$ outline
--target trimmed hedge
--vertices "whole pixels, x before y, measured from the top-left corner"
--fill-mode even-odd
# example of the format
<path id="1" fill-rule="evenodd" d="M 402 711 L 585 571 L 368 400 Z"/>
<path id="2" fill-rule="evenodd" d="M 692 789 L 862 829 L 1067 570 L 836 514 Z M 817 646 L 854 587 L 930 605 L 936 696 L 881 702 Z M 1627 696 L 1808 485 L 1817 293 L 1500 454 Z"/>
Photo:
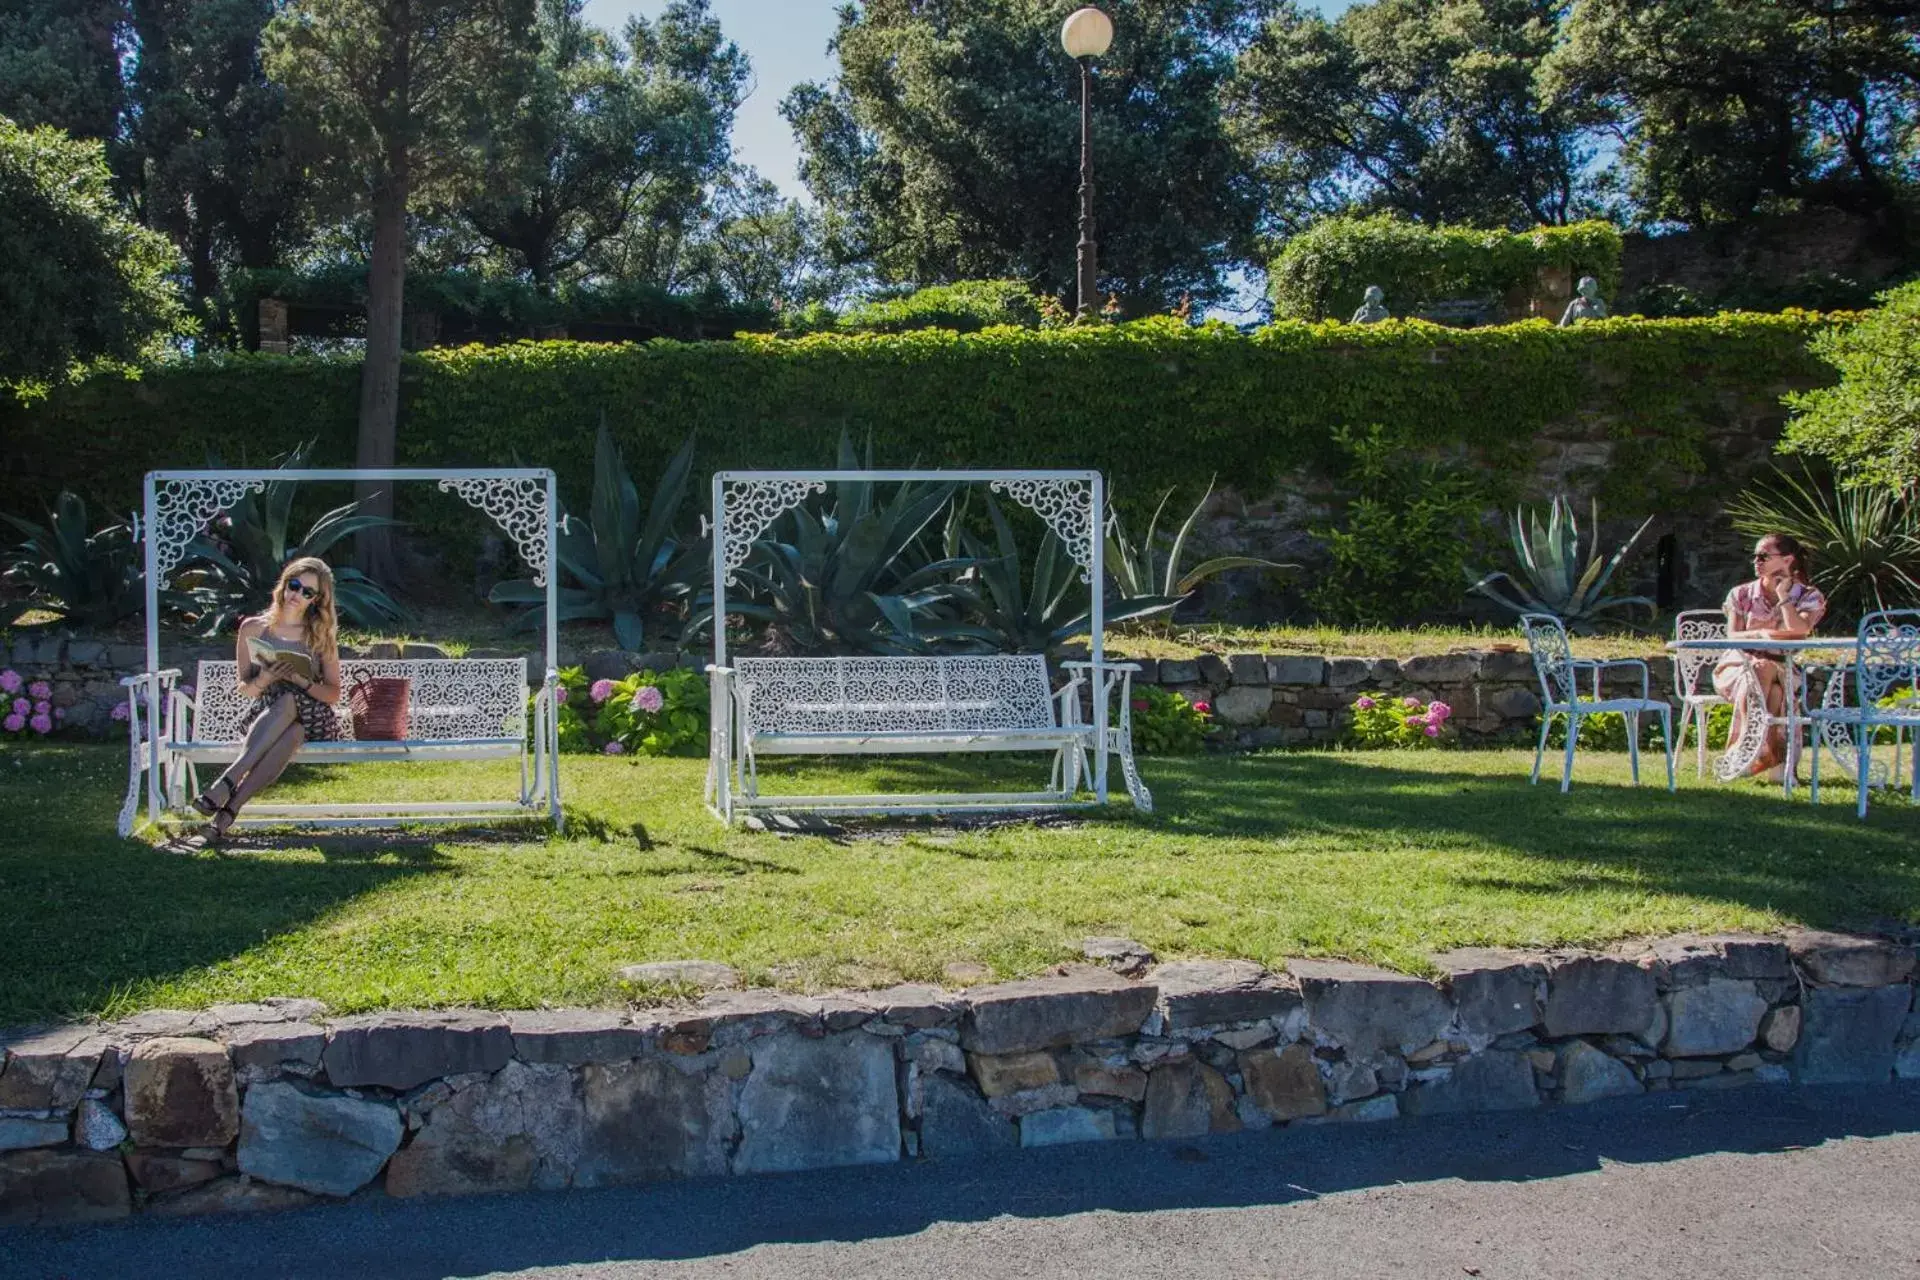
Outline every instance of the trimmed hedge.
<path id="1" fill-rule="evenodd" d="M 1501 298 L 1516 289 L 1531 289 L 1543 268 L 1569 268 L 1575 277 L 1592 274 L 1599 282 L 1603 299 L 1615 300 L 1620 277 L 1621 235 L 1610 223 L 1594 221 L 1515 232 L 1454 227 L 1430 228 L 1383 213 L 1368 218 L 1329 218 L 1290 238 L 1271 265 L 1269 291 L 1277 316 L 1305 320 L 1350 317 L 1361 302 L 1366 286 L 1378 284 L 1385 292 L 1388 309 L 1403 317 L 1447 299 Z"/>
<path id="2" fill-rule="evenodd" d="M 1363 327 L 1283 322 L 1246 335 L 1220 323 L 1189 327 L 1167 318 L 1081 329 L 755 337 L 728 343 L 613 345 L 554 342 L 435 350 L 406 357 L 400 459 L 410 465 L 485 465 L 521 460 L 556 466 L 575 503 L 588 493 L 595 427 L 604 414 L 637 477 L 655 473 L 690 431 L 697 435 L 700 468 L 824 465 L 843 429 L 871 440 L 882 465 L 1091 466 L 1105 470 L 1128 505 L 1149 502 L 1169 484 L 1193 494 L 1215 474 L 1248 494 L 1303 465 L 1341 474 L 1334 429 L 1381 424 L 1396 438 L 1430 451 L 1464 446 L 1508 475 L 1523 475 L 1535 436 L 1552 426 L 1617 442 L 1600 498 L 1621 513 L 1702 502 L 1681 492 L 1721 467 L 1708 453 L 1715 426 L 1776 415 L 1782 390 L 1830 382 L 1832 372 L 1806 352 L 1807 337 L 1835 318 L 1791 313 L 1651 321 L 1611 320 L 1560 330 L 1540 321 L 1464 331 L 1408 321 Z M 158 367 L 136 381 L 106 377 L 59 389 L 38 405 L 0 407 L 9 465 L 0 469 L 0 511 L 37 512 L 65 485 L 112 510 L 128 510 L 146 469 L 202 463 L 210 450 L 237 464 L 314 439 L 318 466 L 352 461 L 359 367 L 350 359 L 231 355 Z"/>

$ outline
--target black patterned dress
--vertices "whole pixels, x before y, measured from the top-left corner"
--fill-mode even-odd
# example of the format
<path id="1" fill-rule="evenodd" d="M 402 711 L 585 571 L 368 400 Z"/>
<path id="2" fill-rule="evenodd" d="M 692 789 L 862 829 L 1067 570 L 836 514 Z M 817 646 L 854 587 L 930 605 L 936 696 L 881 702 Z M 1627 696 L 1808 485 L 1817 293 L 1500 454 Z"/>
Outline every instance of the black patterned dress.
<path id="1" fill-rule="evenodd" d="M 340 720 L 333 706 L 322 701 L 297 684 L 286 681 L 275 681 L 255 702 L 255 709 L 248 714 L 243 730 L 247 729 L 283 695 L 290 695 L 294 699 L 297 720 L 304 729 L 307 741 L 337 741 L 344 737 Z M 316 676 L 324 677 L 324 669 L 319 659 L 312 659 Z M 260 668 L 256 664 L 250 666 L 246 677 L 249 681 L 258 675 Z M 275 639 L 274 644 L 290 648 L 297 647 Z"/>

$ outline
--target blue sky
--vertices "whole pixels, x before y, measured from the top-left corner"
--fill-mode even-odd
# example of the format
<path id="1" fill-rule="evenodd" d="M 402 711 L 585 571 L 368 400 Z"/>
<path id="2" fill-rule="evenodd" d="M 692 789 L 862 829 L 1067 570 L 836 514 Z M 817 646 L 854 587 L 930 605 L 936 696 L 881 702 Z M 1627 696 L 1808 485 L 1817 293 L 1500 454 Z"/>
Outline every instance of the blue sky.
<path id="1" fill-rule="evenodd" d="M 836 70 L 825 48 L 833 30 L 839 0 L 713 0 L 713 11 L 727 34 L 750 56 L 755 75 L 754 89 L 741 107 L 733 136 L 737 160 L 753 166 L 791 195 L 805 195 L 796 171 L 798 155 L 792 134 L 778 112 L 778 104 L 792 86 L 806 80 L 829 80 Z M 656 18 L 668 0 L 587 0 L 586 15 L 595 24 L 618 32 L 631 14 Z M 1343 10 L 1351 0 L 1320 0 L 1321 9 L 1330 14 Z"/>

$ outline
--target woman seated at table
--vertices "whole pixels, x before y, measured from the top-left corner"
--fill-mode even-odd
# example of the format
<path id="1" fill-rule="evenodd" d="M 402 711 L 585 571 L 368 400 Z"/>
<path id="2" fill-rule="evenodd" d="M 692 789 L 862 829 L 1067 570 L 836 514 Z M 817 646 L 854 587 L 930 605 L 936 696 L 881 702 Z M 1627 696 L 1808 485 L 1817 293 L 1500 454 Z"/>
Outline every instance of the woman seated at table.
<path id="1" fill-rule="evenodd" d="M 1753 556 L 1757 579 L 1734 587 L 1723 602 L 1731 641 L 1798 640 L 1809 636 L 1826 612 L 1827 602 L 1811 581 L 1809 557 L 1803 545 L 1790 535 L 1775 533 L 1758 539 Z M 1727 652 L 1717 663 L 1713 678 L 1715 690 L 1732 704 L 1733 716 L 1729 745 L 1743 741 L 1749 706 L 1757 700 L 1772 717 L 1785 716 L 1788 703 L 1785 656 L 1781 651 L 1756 648 Z M 1770 725 L 1757 756 L 1747 771 L 1749 775 L 1772 774 L 1784 766 L 1787 742 L 1784 725 Z"/>

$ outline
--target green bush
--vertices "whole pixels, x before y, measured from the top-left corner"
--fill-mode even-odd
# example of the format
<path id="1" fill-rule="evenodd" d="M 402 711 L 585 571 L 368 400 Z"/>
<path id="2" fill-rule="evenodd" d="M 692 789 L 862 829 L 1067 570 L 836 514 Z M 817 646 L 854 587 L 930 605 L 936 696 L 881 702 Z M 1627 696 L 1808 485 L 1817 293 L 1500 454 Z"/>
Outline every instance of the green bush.
<path id="1" fill-rule="evenodd" d="M 1880 294 L 1881 306 L 1855 324 L 1826 331 L 1813 338 L 1812 351 L 1839 371 L 1839 383 L 1788 397 L 1798 412 L 1787 428 L 1784 450 L 1822 457 L 1848 478 L 1904 492 L 1909 500 L 1920 485 L 1920 280 Z"/>
<path id="2" fill-rule="evenodd" d="M 1560 330 L 1539 321 L 1464 331 L 1428 326 L 1277 323 L 1247 335 L 1222 324 L 1191 326 L 1166 318 L 1078 329 L 759 337 L 726 343 L 599 344 L 548 342 L 432 350 L 405 358 L 399 461 L 422 466 L 504 465 L 517 458 L 558 468 L 566 492 L 591 491 L 595 426 L 603 416 L 634 475 L 657 476 L 691 433 L 705 483 L 707 468 L 816 466 L 843 432 L 870 438 L 882 465 L 1097 466 L 1143 524 L 1154 496 L 1175 485 L 1198 493 L 1216 473 L 1249 494 L 1304 466 L 1336 475 L 1348 464 L 1334 432 L 1376 424 L 1429 452 L 1520 476 L 1537 436 L 1572 421 L 1609 435 L 1613 456 L 1598 489 L 1606 506 L 1663 513 L 1712 506 L 1726 487 L 1700 483 L 1721 466 L 1710 442 L 1734 412 L 1767 413 L 1782 384 L 1810 385 L 1826 372 L 1804 349 L 1823 318 L 1794 313 L 1645 322 L 1610 320 Z M 316 466 L 352 462 L 359 381 L 358 361 L 339 358 L 226 355 L 150 368 L 138 380 L 97 376 L 26 407 L 0 402 L 0 436 L 9 442 L 9 466 L 0 467 L 0 510 L 35 510 L 63 486 L 115 511 L 134 506 L 146 469 L 197 464 L 211 451 L 233 462 L 261 459 L 313 439 Z M 395 495 L 411 528 L 435 532 L 426 486 L 404 486 Z M 471 529 L 473 515 L 448 498 L 446 507 Z"/>
<path id="3" fill-rule="evenodd" d="M 710 714 L 709 690 L 703 677 L 688 669 L 638 672 L 621 680 L 590 681 L 582 667 L 568 667 L 558 672 L 562 691 L 558 717 L 559 749 L 564 753 L 671 755 L 701 754 L 706 747 Z M 637 700 L 643 689 L 658 689 L 658 699 Z M 530 733 L 533 729 L 531 696 L 529 700 Z"/>
<path id="4" fill-rule="evenodd" d="M 932 328 L 966 332 L 1006 325 L 1035 328 L 1041 323 L 1040 301 L 1025 283 L 1015 280 L 979 280 L 927 287 L 902 298 L 871 301 L 851 308 L 838 318 L 836 328 L 845 333 L 895 333 Z"/>
<path id="5" fill-rule="evenodd" d="M 1130 707 L 1133 744 L 1138 753 L 1154 755 L 1190 755 L 1201 751 L 1211 722 L 1211 704 L 1191 701 L 1181 694 L 1150 685 L 1134 686 Z"/>
<path id="6" fill-rule="evenodd" d="M 1454 227 L 1429 228 L 1385 213 L 1368 217 L 1328 218 L 1289 238 L 1270 268 L 1270 294 L 1277 316 L 1305 320 L 1349 317 L 1360 304 L 1366 286 L 1378 284 L 1385 292 L 1387 305 L 1396 316 L 1406 316 L 1445 299 L 1499 298 L 1516 289 L 1531 289 L 1542 269 L 1565 268 L 1574 276 L 1594 275 L 1605 298 L 1613 298 L 1620 277 L 1621 237 L 1612 224 L 1594 221 L 1515 232 Z"/>
<path id="7" fill-rule="evenodd" d="M 1455 745 L 1458 733 L 1449 725 L 1453 709 L 1441 701 L 1424 702 L 1412 697 L 1395 697 L 1376 691 L 1361 693 L 1350 706 L 1351 721 L 1345 736 L 1346 744 L 1360 749 L 1425 748 Z"/>

